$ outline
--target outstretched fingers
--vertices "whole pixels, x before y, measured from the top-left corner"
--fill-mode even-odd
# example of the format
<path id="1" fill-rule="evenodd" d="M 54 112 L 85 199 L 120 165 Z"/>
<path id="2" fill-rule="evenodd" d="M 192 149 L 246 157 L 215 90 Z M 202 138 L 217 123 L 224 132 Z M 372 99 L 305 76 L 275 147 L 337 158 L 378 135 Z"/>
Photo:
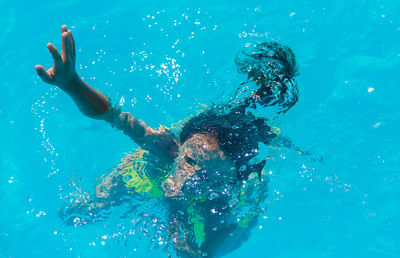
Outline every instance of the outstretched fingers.
<path id="1" fill-rule="evenodd" d="M 62 35 L 62 56 L 64 63 L 70 62 L 71 60 L 71 40 L 70 42 L 69 36 L 67 32 L 63 32 Z"/>
<path id="2" fill-rule="evenodd" d="M 72 34 L 70 30 L 67 30 L 67 26 L 65 25 L 64 24 L 61 28 L 62 34 L 62 60 L 65 62 L 73 62 L 75 57 L 75 43 Z"/>
<path id="3" fill-rule="evenodd" d="M 67 57 L 71 57 L 72 61 L 74 60 L 75 56 L 75 42 L 71 32 L 71 30 L 67 30 L 67 26 L 65 25 L 64 25 L 61 27 L 62 35 L 63 52 L 65 47 L 65 59 L 63 55 L 63 60 L 65 61 Z M 65 36 L 64 32 L 68 34 Z M 65 37 L 67 38 L 64 38 Z"/>
<path id="4" fill-rule="evenodd" d="M 71 50 L 71 53 L 74 58 L 76 54 L 75 46 L 75 42 L 70 29 L 69 31 L 68 29 L 68 33 L 70 40 L 72 52 Z"/>
<path id="5" fill-rule="evenodd" d="M 55 63 L 59 63 L 62 62 L 62 58 L 60 54 L 56 48 L 50 43 L 49 44 L 48 42 L 47 47 L 53 58 Z"/>

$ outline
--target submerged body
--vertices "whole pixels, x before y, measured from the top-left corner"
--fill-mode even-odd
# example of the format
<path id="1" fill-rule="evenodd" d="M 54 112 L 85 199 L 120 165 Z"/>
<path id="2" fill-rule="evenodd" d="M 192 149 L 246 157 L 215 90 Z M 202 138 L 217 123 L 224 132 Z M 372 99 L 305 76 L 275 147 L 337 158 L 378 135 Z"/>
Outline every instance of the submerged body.
<path id="1" fill-rule="evenodd" d="M 258 154 L 260 143 L 268 145 L 277 135 L 272 132 L 265 119 L 256 117 L 248 110 L 260 106 L 278 106 L 282 109 L 277 113 L 285 113 L 297 100 L 297 89 L 292 78 L 296 72 L 294 55 L 291 50 L 276 43 L 264 43 L 257 45 L 252 53 L 241 52 L 246 58 L 237 58 L 236 62 L 240 72 L 247 73 L 249 80 L 259 88 L 240 101 L 223 106 L 216 106 L 186 121 L 178 136 L 162 127 L 155 131 L 132 115 L 112 106 L 109 100 L 105 95 L 89 86 L 75 73 L 75 44 L 71 32 L 62 26 L 62 56 L 52 44 L 47 45 L 54 59 L 54 66 L 47 71 L 41 66 L 36 66 L 38 74 L 45 82 L 56 85 L 71 96 L 83 114 L 95 119 L 104 120 L 127 135 L 141 147 L 138 151 L 125 157 L 122 164 L 108 176 L 103 181 L 96 189 L 96 197 L 89 201 L 74 203 L 62 216 L 67 216 L 72 213 L 87 213 L 94 214 L 97 210 L 120 204 L 125 200 L 124 196 L 135 195 L 143 197 L 144 202 L 147 198 L 159 198 L 169 209 L 169 236 L 179 256 L 186 257 L 206 256 L 210 257 L 221 256 L 237 248 L 248 237 L 251 227 L 256 224 L 258 216 L 261 212 L 260 204 L 267 196 L 267 178 L 263 172 L 266 160 L 254 161 Z"/>
<path id="2" fill-rule="evenodd" d="M 277 136 L 272 133 L 268 125 L 256 119 L 250 115 L 243 114 L 238 110 L 224 115 L 218 114 L 217 110 L 211 109 L 186 122 L 182 129 L 179 138 L 170 133 L 172 139 L 170 149 L 177 149 L 177 155 L 157 155 L 157 153 L 140 149 L 125 158 L 123 163 L 97 187 L 96 198 L 90 205 L 96 208 L 119 204 L 125 195 L 137 195 L 147 198 L 161 198 L 170 211 L 169 220 L 169 233 L 176 249 L 180 256 L 200 256 L 206 254 L 210 257 L 219 256 L 238 248 L 248 236 L 251 228 L 256 224 L 257 218 L 261 211 L 260 202 L 265 199 L 267 191 L 267 177 L 261 173 L 266 161 L 250 165 L 249 161 L 258 155 L 258 142 L 268 143 Z M 133 119 L 129 113 L 122 113 L 114 107 L 101 119 L 106 119 L 115 127 L 130 135 L 133 128 L 130 123 Z M 183 143 L 176 146 L 173 143 L 183 139 Z M 142 147 L 150 149 L 145 143 Z M 87 209 L 86 204 L 80 208 Z M 225 134 L 231 134 L 228 138 Z"/>

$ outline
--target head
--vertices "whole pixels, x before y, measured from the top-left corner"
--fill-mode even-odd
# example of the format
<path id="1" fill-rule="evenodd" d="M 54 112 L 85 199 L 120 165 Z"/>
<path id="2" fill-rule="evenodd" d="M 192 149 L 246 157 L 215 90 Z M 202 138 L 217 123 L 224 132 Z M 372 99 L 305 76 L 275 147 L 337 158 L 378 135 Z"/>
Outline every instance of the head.
<path id="1" fill-rule="evenodd" d="M 244 101 L 246 107 L 254 107 L 258 105 L 264 106 L 278 106 L 277 114 L 284 113 L 294 105 L 298 99 L 298 91 L 294 79 L 298 72 L 295 56 L 291 49 L 276 42 L 264 42 L 245 49 L 238 54 L 235 60 L 239 73 L 247 74 L 248 82 L 253 82 L 257 88 Z"/>
<path id="2" fill-rule="evenodd" d="M 165 197 L 171 197 L 182 193 L 182 187 L 185 186 L 185 194 L 193 194 L 200 196 L 208 193 L 213 190 L 219 190 L 220 186 L 225 187 L 226 182 L 230 182 L 236 175 L 236 169 L 228 162 L 226 162 L 227 157 L 219 147 L 219 145 L 216 133 L 197 133 L 188 138 L 179 148 L 179 156 L 175 159 L 174 170 L 175 172 L 167 177 L 162 186 L 165 192 Z"/>

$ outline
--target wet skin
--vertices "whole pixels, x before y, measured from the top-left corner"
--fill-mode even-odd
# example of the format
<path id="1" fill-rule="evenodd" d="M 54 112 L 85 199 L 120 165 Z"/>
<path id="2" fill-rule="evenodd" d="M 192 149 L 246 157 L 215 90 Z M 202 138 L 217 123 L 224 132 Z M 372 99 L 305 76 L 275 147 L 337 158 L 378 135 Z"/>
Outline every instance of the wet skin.
<path id="1" fill-rule="evenodd" d="M 211 192 L 220 194 L 228 189 L 238 187 L 236 174 L 237 168 L 230 157 L 221 150 L 217 132 L 198 132 L 192 135 L 181 144 L 171 135 L 163 129 L 154 130 L 141 121 L 129 114 L 120 113 L 119 120 L 126 122 L 126 127 L 122 130 L 133 140 L 151 153 L 163 160 L 174 164 L 173 172 L 162 183 L 166 199 L 170 203 L 171 211 L 171 218 L 170 229 L 171 235 L 185 240 L 175 242 L 177 251 L 183 256 L 192 257 L 200 256 L 202 252 L 206 252 L 210 258 L 220 253 L 221 247 L 228 251 L 238 246 L 237 242 L 247 230 L 243 231 L 232 224 L 227 224 L 229 217 L 229 209 L 215 213 L 209 211 L 222 209 L 227 206 L 227 199 L 222 197 L 209 202 L 202 203 L 196 202 L 196 210 L 205 218 L 205 228 L 206 236 L 205 241 L 201 246 L 195 245 L 192 239 L 179 236 L 180 232 L 174 229 L 175 226 L 192 230 L 184 210 L 182 216 L 176 214 L 186 208 L 189 200 L 207 198 Z M 113 122 L 104 116 L 111 108 L 111 103 L 105 95 L 94 89 L 80 78 L 75 70 L 76 57 L 75 42 L 70 31 L 65 25 L 61 27 L 62 35 L 62 53 L 60 54 L 50 42 L 47 47 L 51 54 L 54 62 L 52 67 L 47 70 L 41 65 L 35 66 L 37 72 L 44 82 L 57 86 L 72 98 L 82 113 L 91 118 Z M 120 204 L 123 195 L 127 194 L 123 183 L 121 174 L 112 174 L 97 188 L 97 197 L 85 206 L 77 202 L 76 207 L 79 207 L 79 212 L 86 208 L 89 213 L 99 209 L 103 209 L 112 205 Z M 235 240 L 229 237 L 237 231 Z M 221 245 L 233 246 L 225 248 Z"/>

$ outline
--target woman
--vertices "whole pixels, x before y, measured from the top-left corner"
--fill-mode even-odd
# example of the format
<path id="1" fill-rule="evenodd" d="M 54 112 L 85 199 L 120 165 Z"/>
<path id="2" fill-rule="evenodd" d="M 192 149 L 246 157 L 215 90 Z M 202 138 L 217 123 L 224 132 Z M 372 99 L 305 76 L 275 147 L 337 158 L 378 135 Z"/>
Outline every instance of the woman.
<path id="1" fill-rule="evenodd" d="M 289 48 L 273 42 L 257 44 L 253 49 L 241 52 L 235 60 L 239 72 L 248 74 L 248 81 L 240 86 L 236 95 L 227 105 L 217 105 L 185 121 L 178 135 L 163 127 L 155 130 L 133 116 L 112 105 L 107 97 L 84 82 L 77 74 L 75 68 L 75 43 L 70 30 L 64 25 L 62 29 L 62 55 L 50 42 L 47 46 L 54 60 L 54 66 L 47 71 L 40 65 L 35 66 L 38 74 L 44 82 L 55 85 L 71 96 L 83 114 L 94 119 L 103 120 L 122 131 L 141 147 L 138 151 L 127 155 L 122 162 L 96 189 L 96 197 L 89 201 L 78 202 L 68 209 L 77 212 L 94 214 L 97 210 L 122 203 L 127 195 L 136 195 L 146 198 L 161 198 L 169 209 L 169 235 L 179 256 L 190 257 L 207 256 L 212 257 L 224 255 L 238 247 L 249 234 L 250 227 L 256 224 L 258 215 L 262 212 L 259 204 L 267 195 L 267 178 L 262 175 L 266 160 L 257 160 L 260 142 L 268 145 L 278 135 L 268 126 L 266 118 L 257 118 L 254 111 L 261 107 L 275 107 L 277 114 L 284 113 L 297 102 L 297 88 L 293 79 L 297 71 L 295 56 Z M 245 86 L 250 84 L 256 87 L 252 90 Z"/>

